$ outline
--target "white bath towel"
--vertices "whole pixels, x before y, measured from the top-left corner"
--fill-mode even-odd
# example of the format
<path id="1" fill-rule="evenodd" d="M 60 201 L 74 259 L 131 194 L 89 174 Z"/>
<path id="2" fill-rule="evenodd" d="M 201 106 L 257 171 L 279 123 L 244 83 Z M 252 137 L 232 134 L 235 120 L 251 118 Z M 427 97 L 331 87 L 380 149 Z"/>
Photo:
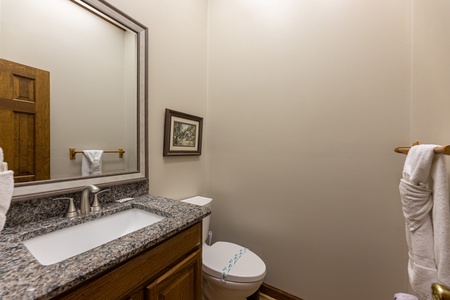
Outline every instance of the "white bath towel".
<path id="1" fill-rule="evenodd" d="M 3 172 L 0 172 L 0 231 L 3 230 L 5 222 L 6 222 L 6 214 L 10 206 L 14 186 L 13 171 L 7 171 Z"/>
<path id="2" fill-rule="evenodd" d="M 443 155 L 434 155 L 434 149 L 438 145 L 419 145 L 411 148 L 406 159 L 403 171 L 403 177 L 400 182 L 400 193 L 405 221 L 406 237 L 409 253 L 408 271 L 411 285 L 418 297 L 422 300 L 432 299 L 431 292 L 432 283 L 450 284 L 450 212 L 447 177 L 445 162 Z"/>
<path id="3" fill-rule="evenodd" d="M 84 150 L 83 152 L 82 167 L 82 176 L 99 175 L 103 174 L 102 173 L 102 160 L 103 150 Z"/>

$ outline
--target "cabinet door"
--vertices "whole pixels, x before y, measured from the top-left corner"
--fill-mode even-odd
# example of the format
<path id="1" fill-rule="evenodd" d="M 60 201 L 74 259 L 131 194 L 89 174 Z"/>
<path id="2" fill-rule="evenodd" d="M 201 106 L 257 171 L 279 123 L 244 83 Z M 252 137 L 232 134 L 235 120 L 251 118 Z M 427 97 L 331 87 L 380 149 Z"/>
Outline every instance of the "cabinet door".
<path id="1" fill-rule="evenodd" d="M 143 288 L 140 288 L 140 289 L 132 293 L 123 299 L 124 300 L 144 300 L 144 292 Z"/>
<path id="2" fill-rule="evenodd" d="M 202 280 L 202 270 L 201 250 L 197 250 L 163 275 L 147 286 L 147 299 L 156 300 L 202 300 L 202 288 L 201 284 Z"/>

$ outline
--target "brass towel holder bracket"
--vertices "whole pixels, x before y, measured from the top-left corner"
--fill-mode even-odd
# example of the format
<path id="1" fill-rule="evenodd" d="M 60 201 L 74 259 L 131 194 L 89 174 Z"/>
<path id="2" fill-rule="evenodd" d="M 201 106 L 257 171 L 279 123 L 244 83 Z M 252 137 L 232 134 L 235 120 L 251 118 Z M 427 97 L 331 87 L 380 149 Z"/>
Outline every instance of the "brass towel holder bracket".
<path id="1" fill-rule="evenodd" d="M 444 146 L 436 147 L 433 151 L 437 154 L 441 154 L 450 155 L 450 145 L 446 145 Z M 412 147 L 397 147 L 393 150 L 397 153 L 406 154 L 404 155 L 408 154 L 408 153 L 411 148 Z M 419 145 L 419 141 L 415 141 L 414 143 L 413 141 L 413 146 Z"/>
<path id="2" fill-rule="evenodd" d="M 435 283 L 433 284 L 432 285 L 432 294 L 433 300 L 450 300 L 450 290 L 449 288 L 439 284 Z"/>
<path id="3" fill-rule="evenodd" d="M 84 150 L 76 150 L 76 148 L 69 148 L 70 155 L 70 159 L 72 160 L 76 159 L 76 154 L 79 153 L 83 153 Z M 118 153 L 119 157 L 119 158 L 123 158 L 123 154 L 126 152 L 121 148 L 117 149 L 119 150 L 105 150 L 102 152 L 107 153 Z"/>

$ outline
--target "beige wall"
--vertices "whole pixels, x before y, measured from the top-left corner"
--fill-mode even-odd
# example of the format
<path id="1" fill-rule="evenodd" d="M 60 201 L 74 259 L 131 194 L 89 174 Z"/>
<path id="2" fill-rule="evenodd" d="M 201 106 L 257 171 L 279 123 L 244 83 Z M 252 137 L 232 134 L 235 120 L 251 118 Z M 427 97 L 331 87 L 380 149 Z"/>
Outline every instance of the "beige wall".
<path id="1" fill-rule="evenodd" d="M 206 144 L 207 140 L 205 131 L 203 155 L 199 157 L 170 157 L 166 158 L 162 157 L 163 147 L 164 113 L 166 108 L 184 112 L 199 116 L 206 117 L 206 78 L 207 0 L 173 0 L 167 1 L 153 0 L 149 1 L 137 0 L 110 0 L 109 2 L 149 28 L 149 112 L 150 190 L 152 194 L 160 195 L 177 199 L 194 195 L 206 193 L 206 180 L 207 172 L 206 165 L 207 153 Z"/>
<path id="2" fill-rule="evenodd" d="M 450 119 L 448 115 L 450 111 L 450 86 L 449 82 L 450 74 L 450 58 L 449 54 L 450 44 L 450 19 L 447 14 L 450 10 L 450 2 L 441 0 L 419 1 L 414 1 L 414 25 L 413 30 L 414 34 L 412 51 L 413 57 L 412 80 L 413 93 L 412 94 L 412 113 L 411 134 L 412 138 L 416 139 L 423 143 L 450 144 Z"/>
<path id="3" fill-rule="evenodd" d="M 448 28 L 447 19 L 435 18 L 436 23 L 426 30 L 427 19 L 417 10 L 427 13 L 434 4 L 437 12 L 430 12 L 432 19 L 446 9 L 444 1 L 433 0 L 430 7 L 407 0 L 398 1 L 314 0 L 215 0 L 127 1 L 109 1 L 149 27 L 150 89 L 150 193 L 179 199 L 197 194 L 214 197 L 212 224 L 215 240 L 226 240 L 246 245 L 263 258 L 267 265 L 266 282 L 305 299 L 392 299 L 394 292 L 407 292 L 409 288 L 406 267 L 407 258 L 402 215 L 398 193 L 398 183 L 404 157 L 393 152 L 395 146 L 409 144 L 413 137 L 425 142 L 448 143 L 446 85 L 442 79 L 448 70 L 445 50 L 447 39 L 429 37 L 439 22 Z M 204 154 L 196 158 L 162 158 L 164 111 L 165 107 L 206 117 Z M 414 31 L 413 45 L 414 63 L 411 77 L 411 32 L 413 27 Z M 438 51 L 438 56 L 422 55 L 429 50 Z M 424 38 L 430 49 L 422 48 Z M 411 21 L 413 3 L 415 14 Z"/>
<path id="4" fill-rule="evenodd" d="M 311 0 L 307 1 L 273 0 L 209 0 L 209 97 L 208 114 L 209 196 L 214 197 L 212 223 L 215 240 L 227 240 L 247 246 L 263 258 L 267 265 L 266 283 L 305 299 L 362 299 L 369 300 L 392 299 L 395 292 L 408 290 L 406 267 L 407 258 L 402 215 L 398 193 L 398 182 L 404 157 L 393 153 L 394 146 L 409 143 L 410 44 L 411 1 Z"/>

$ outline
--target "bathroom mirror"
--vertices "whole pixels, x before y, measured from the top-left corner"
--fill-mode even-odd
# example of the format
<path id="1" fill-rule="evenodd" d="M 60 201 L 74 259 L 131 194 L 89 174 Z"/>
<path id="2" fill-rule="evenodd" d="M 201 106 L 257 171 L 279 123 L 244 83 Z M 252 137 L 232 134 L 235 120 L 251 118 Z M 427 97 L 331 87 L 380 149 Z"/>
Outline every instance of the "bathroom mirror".
<path id="1" fill-rule="evenodd" d="M 13 197 L 13 201 L 69 191 L 75 191 L 88 184 L 122 183 L 147 179 L 147 137 L 147 28 L 103 0 L 0 0 L 0 58 L 44 70 L 50 72 L 50 157 L 51 179 L 24 183 L 16 183 Z M 76 154 L 74 159 L 70 159 L 69 148 L 74 148 L 78 151 L 90 149 L 113 151 L 122 148 L 125 152 L 120 159 L 118 153 L 103 154 L 103 174 L 96 176 L 81 176 L 81 164 L 82 154 Z"/>

